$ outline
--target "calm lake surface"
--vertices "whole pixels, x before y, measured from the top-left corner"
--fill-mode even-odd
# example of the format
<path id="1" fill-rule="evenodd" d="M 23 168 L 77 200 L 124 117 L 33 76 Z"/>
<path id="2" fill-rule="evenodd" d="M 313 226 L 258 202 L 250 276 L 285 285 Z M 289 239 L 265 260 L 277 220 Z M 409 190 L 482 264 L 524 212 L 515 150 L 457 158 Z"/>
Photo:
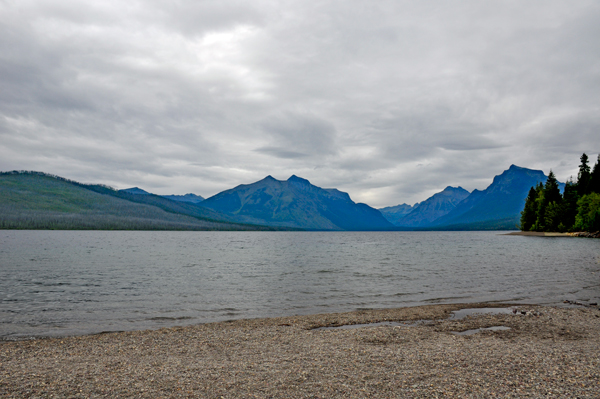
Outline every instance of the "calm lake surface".
<path id="1" fill-rule="evenodd" d="M 423 304 L 492 301 L 549 304 L 562 304 L 563 300 L 600 302 L 600 239 L 507 236 L 497 232 L 143 232 L 117 231 L 0 231 L 0 339 L 96 333 L 104 331 L 130 330 L 194 324 L 233 319 L 348 311 L 359 309 L 411 306 Z"/>

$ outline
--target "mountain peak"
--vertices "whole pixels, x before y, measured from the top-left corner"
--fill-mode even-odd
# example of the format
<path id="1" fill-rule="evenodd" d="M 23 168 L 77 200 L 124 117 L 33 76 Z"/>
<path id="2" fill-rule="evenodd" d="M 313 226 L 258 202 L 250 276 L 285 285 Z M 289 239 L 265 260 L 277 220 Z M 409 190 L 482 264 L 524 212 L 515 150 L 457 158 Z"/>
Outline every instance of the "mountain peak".
<path id="1" fill-rule="evenodd" d="M 464 192 L 468 193 L 469 192 L 460 186 L 456 187 L 448 186 L 441 192 L 452 193 L 460 193 Z"/>
<path id="2" fill-rule="evenodd" d="M 123 189 L 118 191 L 125 192 L 130 194 L 143 195 L 148 195 L 152 194 L 138 187 L 131 187 L 133 188 Z"/>
<path id="3" fill-rule="evenodd" d="M 538 170 L 530 169 L 511 164 L 511 165 L 507 170 L 502 173 L 503 174 L 510 172 L 533 173 L 540 174 L 538 173 L 544 174 L 543 170 Z"/>
<path id="4" fill-rule="evenodd" d="M 511 184 L 514 179 L 520 180 L 527 177 L 534 177 L 537 179 L 542 179 L 542 181 L 546 181 L 546 176 L 542 170 L 537 170 L 520 167 L 513 164 L 509 168 L 493 178 L 492 186 L 502 186 L 507 184 Z"/>
<path id="5" fill-rule="evenodd" d="M 295 175 L 293 175 L 286 181 L 290 182 L 303 184 L 310 185 L 310 182 L 306 179 L 299 177 Z"/>
<path id="6" fill-rule="evenodd" d="M 270 175 L 269 175 L 264 178 L 256 182 L 257 183 L 264 183 L 268 184 L 281 183 L 281 182 Z"/>

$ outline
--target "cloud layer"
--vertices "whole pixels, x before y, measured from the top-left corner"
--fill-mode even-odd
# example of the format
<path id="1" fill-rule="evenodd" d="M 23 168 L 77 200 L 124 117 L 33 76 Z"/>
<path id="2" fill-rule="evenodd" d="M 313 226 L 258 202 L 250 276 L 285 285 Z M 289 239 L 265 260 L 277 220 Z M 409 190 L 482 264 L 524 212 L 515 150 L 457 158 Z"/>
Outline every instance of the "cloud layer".
<path id="1" fill-rule="evenodd" d="M 322 187 L 336 187 L 351 194 L 352 198 L 377 207 L 420 201 L 449 185 L 482 189 L 511 164 L 548 171 L 551 167 L 562 181 L 575 174 L 579 157 L 585 150 L 594 161 L 600 145 L 600 4 L 594 1 L 487 1 L 291 1 L 132 1 L 0 0 L 0 170 L 41 170 L 85 182 L 101 182 L 121 188 L 136 186 L 161 194 L 193 192 L 205 196 L 270 175 L 283 180 L 295 173 Z"/>

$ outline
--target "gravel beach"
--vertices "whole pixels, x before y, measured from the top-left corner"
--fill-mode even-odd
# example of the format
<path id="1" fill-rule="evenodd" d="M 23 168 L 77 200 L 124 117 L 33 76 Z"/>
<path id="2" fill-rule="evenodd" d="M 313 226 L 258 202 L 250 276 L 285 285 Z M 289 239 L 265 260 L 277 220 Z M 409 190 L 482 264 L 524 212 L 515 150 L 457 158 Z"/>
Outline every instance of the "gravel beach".
<path id="1" fill-rule="evenodd" d="M 433 305 L 405 308 L 278 318 L 243 320 L 153 330 L 46 339 L 0 342 L 0 398 L 93 397 L 320 398 L 392 398 L 439 397 L 476 398 L 511 397 L 600 398 L 600 310 L 596 307 L 558 308 L 520 305 L 511 307 L 517 313 L 473 315 L 459 320 L 449 318 L 452 311 L 463 308 L 502 306 L 498 304 L 465 304 L 461 305 Z M 347 329 L 317 329 L 325 327 L 402 320 L 406 325 L 385 325 Z M 495 326 L 509 327 L 498 331 L 486 330 L 470 335 L 456 335 L 457 332 Z M 433 320 L 428 324 L 417 320 Z"/>

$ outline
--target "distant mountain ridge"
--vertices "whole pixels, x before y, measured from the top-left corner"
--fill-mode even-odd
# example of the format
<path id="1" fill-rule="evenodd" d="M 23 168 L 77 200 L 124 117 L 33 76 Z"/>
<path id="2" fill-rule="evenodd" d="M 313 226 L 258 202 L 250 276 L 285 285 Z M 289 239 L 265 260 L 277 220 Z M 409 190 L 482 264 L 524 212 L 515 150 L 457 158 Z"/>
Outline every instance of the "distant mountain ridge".
<path id="1" fill-rule="evenodd" d="M 381 213 L 365 204 L 353 202 L 348 194 L 335 189 L 324 189 L 313 185 L 307 180 L 294 175 L 285 181 L 277 180 L 270 176 L 251 184 L 240 185 L 232 189 L 224 191 L 204 201 L 198 205 L 235 216 L 239 222 L 264 224 L 271 226 L 283 226 L 317 230 L 388 230 L 393 228 L 392 224 L 385 219 Z"/>
<path id="2" fill-rule="evenodd" d="M 381 208 L 379 210 L 385 218 L 393 224 L 397 226 L 397 222 L 413 210 L 413 206 L 404 203 L 399 205 Z"/>
<path id="3" fill-rule="evenodd" d="M 205 200 L 204 199 L 203 197 L 192 193 L 187 193 L 189 194 L 181 195 L 162 195 L 162 197 L 172 200 L 177 201 L 183 202 L 194 203 L 196 204 L 201 202 Z"/>
<path id="4" fill-rule="evenodd" d="M 160 195 L 161 197 L 176 201 L 192 203 L 201 203 L 204 199 L 203 197 L 192 193 L 189 193 L 184 195 Z M 149 195 L 153 194 L 137 187 L 131 187 L 133 188 L 123 189 L 118 191 L 136 195 Z"/>
<path id="5" fill-rule="evenodd" d="M 444 190 L 417 204 L 406 214 L 400 218 L 393 221 L 394 225 L 400 227 L 427 227 L 433 222 L 451 211 L 463 200 L 469 195 L 469 192 L 461 187 L 452 187 L 448 186 Z"/>

